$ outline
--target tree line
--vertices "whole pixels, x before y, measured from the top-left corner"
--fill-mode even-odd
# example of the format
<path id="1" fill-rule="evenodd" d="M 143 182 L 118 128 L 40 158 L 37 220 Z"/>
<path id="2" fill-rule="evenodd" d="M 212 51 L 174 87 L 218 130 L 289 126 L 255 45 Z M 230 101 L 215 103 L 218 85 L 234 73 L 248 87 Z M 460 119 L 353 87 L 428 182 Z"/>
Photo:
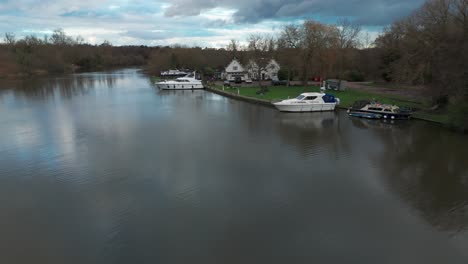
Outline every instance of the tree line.
<path id="1" fill-rule="evenodd" d="M 229 62 L 234 58 L 238 59 L 245 67 L 252 67 L 259 73 L 266 68 L 272 58 L 281 64 L 280 79 L 301 80 L 305 82 L 313 77 L 346 79 L 353 81 L 362 81 L 366 79 L 379 79 L 378 56 L 374 48 L 370 48 L 370 43 L 361 40 L 363 36 L 360 25 L 355 24 L 348 20 L 344 19 L 335 25 L 329 25 L 310 20 L 300 25 L 294 24 L 284 26 L 278 35 L 256 34 L 250 34 L 244 42 L 233 38 L 226 47 L 218 49 L 180 46 L 166 47 L 157 47 L 152 50 L 148 67 L 149 71 L 154 74 L 170 68 L 188 68 L 202 72 L 205 76 L 210 77 L 216 72 L 223 71 Z"/>
<path id="2" fill-rule="evenodd" d="M 74 38 L 68 35 L 61 29 L 56 29 L 52 35 L 41 38 L 34 35 L 29 35 L 19 39 L 12 33 L 5 33 L 4 38 L 4 43 L 0 45 L 0 76 L 8 76 L 44 74 L 54 74 L 70 72 L 78 70 L 93 70 L 113 67 L 132 66 L 143 66 L 148 63 L 151 51 L 151 48 L 144 46 L 112 46 L 110 42 L 106 41 L 99 45 L 92 45 L 84 42 L 83 37 L 78 37 Z"/>
<path id="3" fill-rule="evenodd" d="M 381 62 L 379 66 L 383 78 L 387 81 L 425 85 L 434 105 L 441 108 L 448 107 L 452 124 L 468 131 L 468 0 L 430 0 L 411 15 L 389 26 L 375 42 L 376 48 L 380 54 Z"/>

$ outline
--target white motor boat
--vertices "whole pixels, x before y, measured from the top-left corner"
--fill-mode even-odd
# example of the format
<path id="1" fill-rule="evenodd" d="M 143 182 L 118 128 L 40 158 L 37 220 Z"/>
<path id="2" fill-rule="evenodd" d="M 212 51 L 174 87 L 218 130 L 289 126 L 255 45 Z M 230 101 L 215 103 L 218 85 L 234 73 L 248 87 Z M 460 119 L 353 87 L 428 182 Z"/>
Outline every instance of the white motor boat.
<path id="1" fill-rule="evenodd" d="M 177 70 L 169 70 L 167 71 L 161 71 L 160 75 L 163 77 L 182 77 L 187 75 L 188 73 L 188 72 Z"/>
<path id="2" fill-rule="evenodd" d="M 297 97 L 293 99 L 289 99 L 274 103 L 274 106 L 281 111 L 286 112 L 302 112 L 325 111 L 332 111 L 336 108 L 334 107 L 339 104 L 339 99 L 330 94 L 320 93 L 302 93 Z"/>
<path id="3" fill-rule="evenodd" d="M 201 80 L 197 80 L 195 77 L 195 72 L 187 75 L 183 77 L 181 77 L 171 80 L 166 80 L 158 82 L 155 83 L 158 88 L 166 90 L 185 90 L 202 89 L 204 88 L 202 83 Z"/>

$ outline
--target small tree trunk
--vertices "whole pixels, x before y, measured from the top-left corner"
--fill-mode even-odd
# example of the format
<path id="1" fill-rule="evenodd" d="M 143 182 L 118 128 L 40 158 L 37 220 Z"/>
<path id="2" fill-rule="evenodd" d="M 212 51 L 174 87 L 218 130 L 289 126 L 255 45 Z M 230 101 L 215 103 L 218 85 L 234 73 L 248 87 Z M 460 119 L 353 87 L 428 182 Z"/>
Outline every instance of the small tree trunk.
<path id="1" fill-rule="evenodd" d="M 257 76 L 259 80 L 259 87 L 261 92 L 263 93 L 264 91 L 263 85 L 262 83 L 263 79 L 262 81 L 261 71 L 262 70 L 258 69 L 257 74 L 258 74 Z"/>

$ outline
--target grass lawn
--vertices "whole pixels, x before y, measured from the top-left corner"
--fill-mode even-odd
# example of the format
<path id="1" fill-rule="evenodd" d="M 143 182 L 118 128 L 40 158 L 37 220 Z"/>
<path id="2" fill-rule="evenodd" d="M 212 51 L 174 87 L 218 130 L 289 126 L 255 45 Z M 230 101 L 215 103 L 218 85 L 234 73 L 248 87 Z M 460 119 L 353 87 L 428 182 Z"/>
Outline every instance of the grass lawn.
<path id="1" fill-rule="evenodd" d="M 362 83 L 362 85 L 372 87 L 379 87 L 383 88 L 398 89 L 403 89 L 403 86 L 398 84 L 393 83 L 379 82 L 370 82 L 366 83 Z"/>
<path id="2" fill-rule="evenodd" d="M 259 89 L 258 87 L 225 87 L 225 91 L 237 94 L 238 88 L 239 88 L 239 94 L 245 96 L 257 98 L 267 100 L 273 101 L 280 100 L 297 97 L 300 93 L 307 92 L 314 92 L 319 91 L 319 88 L 310 86 L 308 87 L 301 87 L 293 86 L 295 87 L 279 86 L 268 86 L 269 91 L 266 94 L 262 95 L 255 94 Z M 222 90 L 222 85 L 215 88 Z"/>
<path id="3" fill-rule="evenodd" d="M 387 104 L 396 104 L 400 106 L 405 106 L 418 109 L 425 108 L 426 104 L 425 102 L 410 101 L 406 99 L 393 96 L 372 93 L 365 91 L 348 90 L 340 92 L 341 91 L 333 91 L 327 90 L 326 93 L 333 94 L 341 100 L 341 107 L 350 107 L 354 101 L 368 99 L 374 99 Z M 262 96 L 255 93 L 260 89 L 257 87 L 240 87 L 225 88 L 225 91 L 237 94 L 238 88 L 239 88 L 239 94 L 245 96 L 274 101 L 297 97 L 300 94 L 306 92 L 318 92 L 321 90 L 316 86 L 309 86 L 305 87 L 301 86 L 293 86 L 289 87 L 285 86 L 271 86 L 267 88 L 270 90 Z M 216 89 L 223 89 L 219 85 Z"/>
<path id="4" fill-rule="evenodd" d="M 410 100 L 392 95 L 386 95 L 368 92 L 369 91 L 348 90 L 344 91 L 331 91 L 327 90 L 327 93 L 332 94 L 339 98 L 341 103 L 340 106 L 346 108 L 352 105 L 356 100 L 370 100 L 374 99 L 386 104 L 395 104 L 399 106 L 410 107 L 415 111 L 413 116 L 424 119 L 441 123 L 447 123 L 448 119 L 447 114 L 439 114 L 429 113 L 423 110 L 429 108 L 429 102 L 423 101 L 410 101 Z M 306 92 L 320 92 L 319 87 L 315 86 L 293 86 L 289 87 L 285 86 L 269 86 L 267 94 L 261 95 L 255 93 L 260 89 L 257 87 L 225 87 L 224 91 L 237 94 L 239 88 L 239 94 L 244 96 L 273 101 L 276 101 L 296 97 L 300 94 Z M 222 90 L 222 86 L 217 86 L 213 88 Z"/>

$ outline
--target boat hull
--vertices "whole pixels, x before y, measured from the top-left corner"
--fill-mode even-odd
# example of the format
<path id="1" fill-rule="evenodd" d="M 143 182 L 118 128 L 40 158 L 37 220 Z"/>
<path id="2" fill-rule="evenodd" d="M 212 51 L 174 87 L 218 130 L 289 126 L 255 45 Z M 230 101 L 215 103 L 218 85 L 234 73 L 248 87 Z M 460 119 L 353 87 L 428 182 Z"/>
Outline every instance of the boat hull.
<path id="1" fill-rule="evenodd" d="M 317 112 L 328 111 L 332 111 L 335 109 L 336 103 L 313 104 L 285 104 L 277 103 L 273 105 L 280 111 L 283 112 Z"/>
<path id="2" fill-rule="evenodd" d="M 204 88 L 202 84 L 167 84 L 161 83 L 163 84 L 157 84 L 158 88 L 165 90 L 189 90 L 200 89 L 204 89 Z"/>
<path id="3" fill-rule="evenodd" d="M 354 117 L 364 118 L 371 119 L 381 119 L 382 117 L 382 115 L 380 114 L 371 113 L 363 112 L 359 112 L 355 111 L 357 112 L 349 112 L 348 115 Z"/>
<path id="4" fill-rule="evenodd" d="M 352 110 L 348 112 L 350 116 L 360 117 L 374 119 L 383 119 L 402 120 L 407 120 L 411 118 L 411 113 L 383 113 L 374 111 L 362 110 Z"/>

